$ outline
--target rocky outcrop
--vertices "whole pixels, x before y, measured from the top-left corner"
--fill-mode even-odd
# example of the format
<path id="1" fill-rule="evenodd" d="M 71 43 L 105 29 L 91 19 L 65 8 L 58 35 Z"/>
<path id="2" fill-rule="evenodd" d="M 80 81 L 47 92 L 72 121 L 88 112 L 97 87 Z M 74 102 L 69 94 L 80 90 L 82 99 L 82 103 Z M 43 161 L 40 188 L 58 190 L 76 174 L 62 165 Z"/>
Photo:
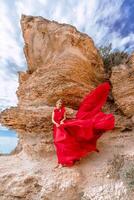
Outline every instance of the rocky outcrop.
<path id="1" fill-rule="evenodd" d="M 19 100 L 19 105 L 33 105 L 37 107 L 43 105 L 54 106 L 55 102 L 58 98 L 62 97 L 65 102 L 66 106 L 72 107 L 73 109 L 78 107 L 80 101 L 84 95 L 97 85 L 104 80 L 104 70 L 102 60 L 97 50 L 94 45 L 93 41 L 88 35 L 81 33 L 74 27 L 70 25 L 66 24 L 60 24 L 54 21 L 50 21 L 42 18 L 43 17 L 29 17 L 23 15 L 21 19 L 21 25 L 24 39 L 25 43 L 24 50 L 26 58 L 28 65 L 28 69 L 26 73 L 19 73 L 20 84 L 19 88 L 17 92 Z"/>
<path id="2" fill-rule="evenodd" d="M 114 98 L 115 102 L 120 110 L 127 116 L 130 117 L 134 115 L 134 65 L 132 64 L 130 66 L 126 65 L 122 65 L 113 67 L 111 77 L 110 79 L 112 84 L 112 94 Z M 130 60 L 131 62 L 129 63 L 133 63 L 132 62 L 132 57 L 129 58 L 131 58 Z"/>
<path id="3" fill-rule="evenodd" d="M 1 156 L 0 169 L 0 200 L 74 200 L 133 200 L 134 188 L 133 166 L 134 162 L 133 140 L 134 138 L 133 127 L 131 122 L 133 99 L 132 101 L 133 91 L 132 85 L 133 79 L 131 73 L 133 74 L 132 67 L 130 68 L 123 66 L 113 68 L 111 79 L 111 90 L 107 102 L 103 108 L 103 112 L 110 112 L 114 113 L 116 120 L 115 129 L 103 135 L 98 142 L 99 153 L 95 152 L 82 159 L 80 164 L 72 167 L 58 169 L 54 170 L 57 160 L 53 144 L 51 116 L 52 110 L 55 105 L 55 101 L 60 98 L 63 99 L 67 109 L 67 118 L 72 117 L 75 113 L 82 98 L 92 89 L 105 80 L 105 75 L 102 60 L 92 40 L 88 35 L 81 33 L 73 26 L 66 24 L 62 24 L 39 17 L 26 16 L 22 15 L 21 21 L 21 25 L 25 44 L 24 51 L 28 65 L 27 72 L 19 72 L 19 86 L 17 92 L 19 102 L 16 107 L 12 107 L 3 111 L 0 116 L 0 122 L 4 125 L 16 130 L 19 136 L 19 146 L 11 155 Z M 124 88 L 120 85 L 123 79 L 124 81 Z M 133 59 L 131 58 L 131 66 Z"/>
<path id="4" fill-rule="evenodd" d="M 132 52 L 128 59 L 128 63 L 127 61 L 128 66 L 133 67 L 134 67 L 134 52 Z"/>
<path id="5" fill-rule="evenodd" d="M 62 98 L 68 111 L 68 118 L 70 115 L 70 111 L 74 113 L 78 106 L 84 95 L 94 88 L 100 83 L 104 81 L 105 77 L 102 59 L 101 58 L 96 48 L 92 39 L 87 35 L 78 31 L 75 27 L 67 24 L 60 24 L 54 21 L 50 21 L 40 17 L 24 16 L 23 14 L 21 20 L 21 25 L 25 44 L 24 49 L 25 54 L 28 65 L 28 70 L 25 72 L 19 72 L 19 86 L 17 91 L 18 101 L 18 106 L 6 110 L 2 113 L 0 121 L 7 126 L 16 130 L 19 135 L 23 149 L 28 154 L 34 157 L 45 156 L 49 152 L 54 151 L 52 139 L 52 129 L 51 116 L 52 110 L 57 99 Z"/>
<path id="6" fill-rule="evenodd" d="M 132 53 L 129 57 L 127 63 L 128 64 L 122 64 L 117 66 L 113 66 L 111 75 L 110 80 L 112 87 L 112 91 L 111 91 L 113 99 L 114 99 L 114 106 L 115 110 L 114 110 L 116 121 L 116 128 L 118 128 L 122 131 L 128 130 L 132 130 L 134 125 L 134 53 Z"/>

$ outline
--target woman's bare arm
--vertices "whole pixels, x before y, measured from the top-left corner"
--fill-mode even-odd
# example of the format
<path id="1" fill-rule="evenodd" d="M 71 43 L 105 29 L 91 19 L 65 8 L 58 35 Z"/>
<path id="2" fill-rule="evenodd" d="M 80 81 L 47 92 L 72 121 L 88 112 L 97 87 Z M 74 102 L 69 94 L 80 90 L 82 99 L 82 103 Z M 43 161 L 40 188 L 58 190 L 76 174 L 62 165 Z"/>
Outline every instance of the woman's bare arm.
<path id="1" fill-rule="evenodd" d="M 57 124 L 59 123 L 55 122 L 54 117 L 54 110 L 52 113 L 52 121 L 55 125 L 59 125 Z"/>

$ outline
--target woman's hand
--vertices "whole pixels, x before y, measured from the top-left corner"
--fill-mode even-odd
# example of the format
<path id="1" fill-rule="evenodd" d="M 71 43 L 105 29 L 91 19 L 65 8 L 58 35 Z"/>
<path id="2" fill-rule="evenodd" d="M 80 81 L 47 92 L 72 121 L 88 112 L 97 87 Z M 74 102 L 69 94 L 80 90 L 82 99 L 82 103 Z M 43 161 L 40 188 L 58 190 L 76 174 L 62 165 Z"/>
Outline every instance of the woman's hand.
<path id="1" fill-rule="evenodd" d="M 61 125 L 57 123 L 56 122 L 56 127 L 59 127 Z"/>
<path id="2" fill-rule="evenodd" d="M 60 124 L 64 124 L 63 120 L 62 122 L 61 120 Z"/>

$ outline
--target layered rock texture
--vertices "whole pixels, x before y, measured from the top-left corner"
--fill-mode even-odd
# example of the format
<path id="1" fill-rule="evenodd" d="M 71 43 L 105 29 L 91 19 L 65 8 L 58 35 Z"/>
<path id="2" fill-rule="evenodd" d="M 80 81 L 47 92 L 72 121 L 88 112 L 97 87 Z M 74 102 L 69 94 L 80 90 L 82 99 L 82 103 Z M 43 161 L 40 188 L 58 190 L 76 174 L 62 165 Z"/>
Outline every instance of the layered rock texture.
<path id="1" fill-rule="evenodd" d="M 23 15 L 21 19 L 21 25 L 25 44 L 24 49 L 25 54 L 28 65 L 28 70 L 25 72 L 19 72 L 19 87 L 17 91 L 17 94 L 19 102 L 17 107 L 7 110 L 3 113 L 1 121 L 10 127 L 15 129 L 18 133 L 22 142 L 23 149 L 30 155 L 39 157 L 40 156 L 45 156 L 46 152 L 50 152 L 54 150 L 52 143 L 52 129 L 51 116 L 52 110 L 57 99 L 62 98 L 66 106 L 71 109 L 77 109 L 80 102 L 85 94 L 86 94 L 100 83 L 104 81 L 105 75 L 102 60 L 96 48 L 92 39 L 88 35 L 81 33 L 73 26 L 65 24 L 60 24 L 54 21 L 49 21 L 40 17 L 28 17 Z"/>
<path id="2" fill-rule="evenodd" d="M 96 49 L 92 40 L 88 35 L 78 32 L 75 27 L 65 24 L 59 24 L 54 21 L 51 22 L 47 20 L 40 17 L 28 17 L 22 16 L 21 23 L 25 44 L 24 49 L 25 54 L 28 65 L 28 71 L 25 73 L 20 73 L 20 86 L 17 92 L 19 100 L 19 105 L 30 105 L 37 106 L 46 105 L 53 106 L 58 98 L 62 97 L 66 105 L 70 107 L 77 108 L 81 99 L 90 89 L 94 87 L 104 79 L 104 72 L 102 60 L 99 55 L 97 49 Z"/>
<path id="3" fill-rule="evenodd" d="M 106 105 L 102 108 L 106 112 L 113 112 L 116 119 L 115 129 L 104 134 L 98 142 L 98 146 L 100 153 L 95 152 L 82 159 L 80 164 L 69 168 L 58 169 L 54 170 L 57 160 L 53 143 L 53 136 L 51 118 L 51 114 L 56 101 L 61 97 L 64 101 L 67 111 L 67 118 L 72 117 L 77 110 L 80 102 L 85 95 L 100 83 L 106 80 L 106 75 L 104 71 L 103 63 L 99 53 L 92 39 L 87 35 L 78 31 L 75 27 L 67 24 L 60 24 L 54 21 L 50 21 L 41 17 L 35 17 L 22 15 L 21 22 L 22 31 L 25 45 L 24 51 L 28 66 L 27 72 L 19 72 L 19 86 L 17 92 L 18 100 L 18 105 L 2 112 L 0 116 L 0 123 L 17 131 L 19 138 L 19 143 L 17 148 L 9 155 L 0 157 L 0 200 L 60 200 L 114 200 L 118 199 L 123 200 L 131 200 L 134 188 L 133 163 L 134 165 L 134 149 L 133 144 L 134 134 L 133 130 L 134 116 L 133 108 L 134 102 L 134 56 L 132 55 L 129 60 L 129 64 L 113 67 L 110 79 L 111 89 Z"/>
<path id="4" fill-rule="evenodd" d="M 134 63 L 132 66 L 122 65 L 113 67 L 111 78 L 112 86 L 113 86 L 112 93 L 114 97 L 115 101 L 115 102 L 125 115 L 130 116 L 130 117 L 134 115 Z"/>

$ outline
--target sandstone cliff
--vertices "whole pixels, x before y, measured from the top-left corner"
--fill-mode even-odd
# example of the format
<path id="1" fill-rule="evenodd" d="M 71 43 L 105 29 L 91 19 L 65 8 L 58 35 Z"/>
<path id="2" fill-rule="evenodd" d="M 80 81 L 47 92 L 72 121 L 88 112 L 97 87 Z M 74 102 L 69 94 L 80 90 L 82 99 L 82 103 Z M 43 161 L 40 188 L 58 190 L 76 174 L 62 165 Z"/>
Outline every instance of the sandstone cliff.
<path id="1" fill-rule="evenodd" d="M 102 83 L 105 79 L 103 64 L 102 60 L 92 40 L 88 35 L 81 33 L 73 26 L 66 24 L 60 24 L 54 21 L 49 21 L 40 17 L 24 16 L 23 14 L 21 21 L 21 25 L 25 44 L 24 49 L 25 54 L 28 65 L 28 70 L 25 72 L 19 72 L 19 87 L 17 91 L 17 95 L 19 101 L 18 106 L 5 111 L 1 117 L 1 121 L 18 132 L 24 150 L 29 154 L 45 157 L 46 153 L 54 150 L 52 143 L 52 132 L 51 113 L 56 101 L 57 100 L 62 97 L 67 108 L 77 109 L 80 102 L 84 95 L 97 86 L 101 81 Z"/>
<path id="2" fill-rule="evenodd" d="M 134 115 L 134 65 L 130 66 L 125 65 L 121 65 L 119 66 L 113 67 L 112 74 L 110 79 L 112 83 L 113 88 L 112 91 L 113 97 L 114 95 L 115 102 L 122 111 L 126 116 L 131 117 Z"/>
<path id="3" fill-rule="evenodd" d="M 19 146 L 13 154 L 8 156 L 1 156 L 0 169 L 0 200 L 16 200 L 20 199 L 25 200 L 82 200 L 114 200 L 118 199 L 123 200 L 130 200 L 133 193 L 133 166 L 134 162 L 133 143 L 134 136 L 133 131 L 133 126 L 134 84 L 134 75 L 133 54 L 128 65 L 114 67 L 110 79 L 111 85 L 111 89 L 108 100 L 103 109 L 107 112 L 114 112 L 116 119 L 116 126 L 114 130 L 104 134 L 98 143 L 100 153 L 93 153 L 82 160 L 80 165 L 76 165 L 70 168 L 64 168 L 53 171 L 53 168 L 57 161 L 53 144 L 52 132 L 51 113 L 57 99 L 62 97 L 68 110 L 68 117 L 71 117 L 75 113 L 82 98 L 92 89 L 105 80 L 106 76 L 104 70 L 103 63 L 99 53 L 94 44 L 93 40 L 87 35 L 78 31 L 75 27 L 67 24 L 60 24 L 54 21 L 50 21 L 41 17 L 35 17 L 22 15 L 21 22 L 22 31 L 25 45 L 24 50 L 28 66 L 27 72 L 19 72 L 19 86 L 17 92 L 19 102 L 17 106 L 3 111 L 0 116 L 0 122 L 4 125 L 17 131 L 19 138 Z M 124 80 L 124 87 L 121 85 Z"/>

